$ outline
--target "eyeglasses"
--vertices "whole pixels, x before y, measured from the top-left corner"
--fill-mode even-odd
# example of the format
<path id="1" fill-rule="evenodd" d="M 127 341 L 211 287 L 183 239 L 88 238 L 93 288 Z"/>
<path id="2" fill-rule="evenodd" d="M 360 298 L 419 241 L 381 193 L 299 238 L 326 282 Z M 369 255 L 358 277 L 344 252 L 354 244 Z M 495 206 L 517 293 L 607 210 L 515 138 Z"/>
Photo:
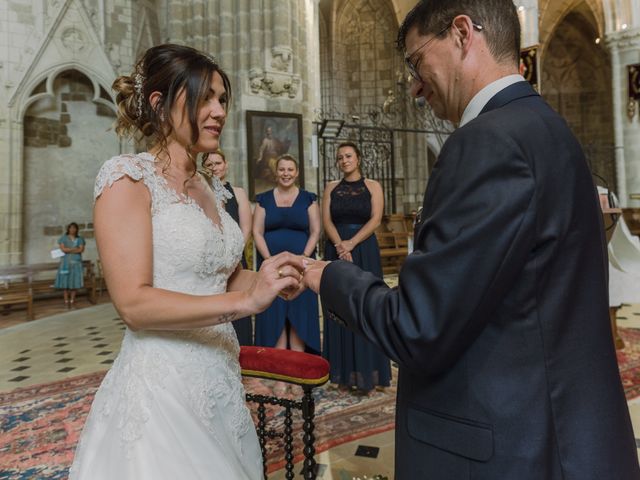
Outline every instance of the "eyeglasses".
<path id="1" fill-rule="evenodd" d="M 418 58 L 414 65 L 411 60 L 419 51 L 423 49 L 431 42 L 437 38 L 443 35 L 453 25 L 450 22 L 446 27 L 441 30 L 415 50 L 409 55 L 406 55 L 404 59 L 405 64 L 412 78 L 418 82 L 422 83 L 422 78 L 418 72 L 418 68 L 420 61 L 422 57 Z M 483 31 L 483 26 L 472 22 L 473 27 L 479 32 Z"/>

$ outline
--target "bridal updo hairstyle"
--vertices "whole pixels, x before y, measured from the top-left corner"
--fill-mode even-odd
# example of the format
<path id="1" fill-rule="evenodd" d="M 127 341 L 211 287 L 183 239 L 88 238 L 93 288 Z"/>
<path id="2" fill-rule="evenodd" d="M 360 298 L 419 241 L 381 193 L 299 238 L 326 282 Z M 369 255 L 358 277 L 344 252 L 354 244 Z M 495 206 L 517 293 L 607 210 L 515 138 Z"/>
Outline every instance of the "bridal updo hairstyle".
<path id="1" fill-rule="evenodd" d="M 116 101 L 118 109 L 115 129 L 118 135 L 133 137 L 137 140 L 146 139 L 149 147 L 159 144 L 165 150 L 168 137 L 174 129 L 170 112 L 182 90 L 186 92 L 185 107 L 192 131 L 191 144 L 197 143 L 199 135 L 197 120 L 198 109 L 208 94 L 214 72 L 218 72 L 222 78 L 228 100 L 231 95 L 229 79 L 213 57 L 190 47 L 173 44 L 163 44 L 148 49 L 137 63 L 131 75 L 118 77 L 111 87 L 117 92 Z M 161 97 L 153 108 L 149 101 L 150 95 L 156 91 L 161 93 Z"/>

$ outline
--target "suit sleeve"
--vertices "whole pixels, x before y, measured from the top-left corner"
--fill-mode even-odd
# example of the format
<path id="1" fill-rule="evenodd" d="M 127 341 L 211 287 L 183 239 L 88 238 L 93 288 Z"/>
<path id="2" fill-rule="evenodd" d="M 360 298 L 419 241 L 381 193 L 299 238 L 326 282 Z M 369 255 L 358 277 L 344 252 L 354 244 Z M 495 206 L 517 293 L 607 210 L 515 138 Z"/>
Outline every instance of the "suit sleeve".
<path id="1" fill-rule="evenodd" d="M 484 328 L 522 269 L 533 246 L 535 229 L 534 184 L 533 173 L 516 142 L 486 128 L 469 128 L 453 134 L 443 149 L 431 177 L 425 198 L 421 225 L 417 228 L 414 252 L 405 259 L 399 277 L 399 287 L 391 289 L 380 279 L 348 262 L 336 261 L 327 266 L 321 280 L 320 294 L 329 317 L 365 336 L 400 365 L 434 375 L 443 371 L 457 360 Z"/>

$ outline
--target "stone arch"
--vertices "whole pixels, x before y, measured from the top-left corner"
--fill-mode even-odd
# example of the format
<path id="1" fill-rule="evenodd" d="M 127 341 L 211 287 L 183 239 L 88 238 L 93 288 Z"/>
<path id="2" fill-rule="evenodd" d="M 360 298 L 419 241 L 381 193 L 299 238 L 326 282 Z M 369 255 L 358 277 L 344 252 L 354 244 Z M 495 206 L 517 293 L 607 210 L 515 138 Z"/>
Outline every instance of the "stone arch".
<path id="1" fill-rule="evenodd" d="M 401 66 L 400 58 L 395 52 L 394 43 L 398 27 L 394 8 L 389 0 L 347 0 L 338 7 L 335 14 L 333 42 L 333 61 L 334 83 L 333 97 L 338 108 L 348 111 L 365 110 L 369 107 L 382 105 L 387 95 L 388 89 L 394 85 L 395 73 Z"/>
<path id="2" fill-rule="evenodd" d="M 64 225 L 75 220 L 80 226 L 80 234 L 88 239 L 84 257 L 90 259 L 97 259 L 92 226 L 93 186 L 99 167 L 107 158 L 119 154 L 121 149 L 120 141 L 111 129 L 116 111 L 112 96 L 103 83 L 97 79 L 88 68 L 70 63 L 53 67 L 25 84 L 24 100 L 16 109 L 22 117 L 22 161 L 24 176 L 22 222 L 23 262 L 36 263 L 49 260 L 49 252 L 63 232 Z"/>
<path id="3" fill-rule="evenodd" d="M 22 96 L 19 100 L 15 114 L 18 119 L 22 119 L 28 109 L 33 103 L 49 97 L 50 98 L 54 96 L 53 86 L 56 79 L 65 72 L 70 71 L 77 71 L 84 75 L 91 83 L 93 90 L 93 96 L 90 100 L 98 105 L 101 105 L 112 110 L 115 115 L 116 110 L 115 103 L 115 97 L 111 90 L 111 84 L 97 72 L 92 70 L 86 65 L 80 64 L 73 62 L 67 62 L 54 66 L 25 82 Z M 45 86 L 45 92 L 36 92 L 36 87 L 44 82 Z"/>
<path id="4" fill-rule="evenodd" d="M 605 29 L 605 14 L 601 0 L 541 0 L 539 3 L 539 39 L 541 46 L 540 54 L 542 55 L 547 44 L 552 36 L 569 12 L 580 10 L 593 22 L 597 37 L 604 37 Z"/>
<path id="5" fill-rule="evenodd" d="M 547 101 L 563 116 L 586 150 L 593 172 L 604 178 L 608 186 L 615 189 L 615 159 L 613 129 L 613 111 L 611 93 L 611 66 L 609 57 L 602 43 L 596 44 L 595 38 L 599 36 L 599 24 L 588 1 L 578 3 L 572 1 L 573 9 L 565 13 L 547 40 L 541 64 L 541 81 L 542 93 Z"/>

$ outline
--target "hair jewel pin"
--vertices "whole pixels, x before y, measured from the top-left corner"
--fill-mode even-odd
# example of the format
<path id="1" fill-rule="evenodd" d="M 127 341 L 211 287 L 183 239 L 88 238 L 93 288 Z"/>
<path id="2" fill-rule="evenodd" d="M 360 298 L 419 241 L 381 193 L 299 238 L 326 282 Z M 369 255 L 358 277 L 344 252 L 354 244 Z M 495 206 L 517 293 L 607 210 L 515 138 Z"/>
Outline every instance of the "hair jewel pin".
<path id="1" fill-rule="evenodd" d="M 143 94 L 142 92 L 143 88 L 144 77 L 141 73 L 137 72 L 134 77 L 134 88 L 136 95 L 136 113 L 138 118 L 142 118 Z"/>

